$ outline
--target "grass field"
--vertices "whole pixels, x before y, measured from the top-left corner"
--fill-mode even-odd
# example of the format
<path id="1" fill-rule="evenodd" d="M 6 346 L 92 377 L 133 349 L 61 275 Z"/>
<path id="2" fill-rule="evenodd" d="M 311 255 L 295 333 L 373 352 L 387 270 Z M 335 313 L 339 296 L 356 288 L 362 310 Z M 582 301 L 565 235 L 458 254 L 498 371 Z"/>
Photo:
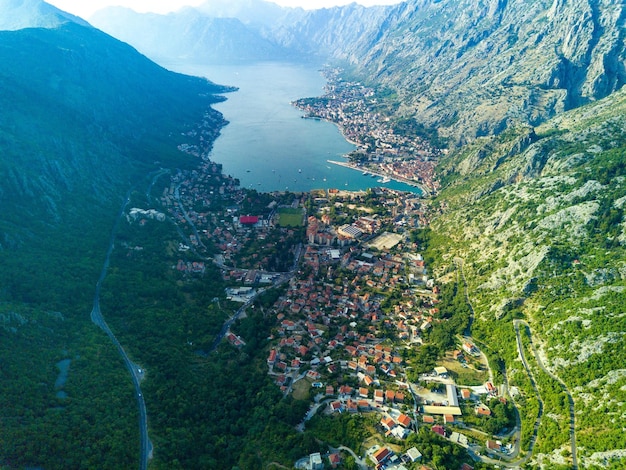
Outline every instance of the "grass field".
<path id="1" fill-rule="evenodd" d="M 279 216 L 278 225 L 285 227 L 289 226 L 294 227 L 300 227 L 304 225 L 304 214 L 302 209 L 283 208 L 278 211 Z"/>
<path id="2" fill-rule="evenodd" d="M 469 367 L 465 368 L 457 361 L 447 357 L 443 362 L 443 366 L 453 375 L 457 384 L 468 386 L 477 386 L 483 384 L 490 379 L 487 370 L 476 370 L 476 366 L 478 362 L 476 364 L 472 363 Z"/>
<path id="3" fill-rule="evenodd" d="M 309 399 L 309 391 L 311 387 L 311 383 L 306 379 L 302 379 L 294 383 L 293 388 L 293 395 L 294 399 L 299 400 L 305 400 Z"/>

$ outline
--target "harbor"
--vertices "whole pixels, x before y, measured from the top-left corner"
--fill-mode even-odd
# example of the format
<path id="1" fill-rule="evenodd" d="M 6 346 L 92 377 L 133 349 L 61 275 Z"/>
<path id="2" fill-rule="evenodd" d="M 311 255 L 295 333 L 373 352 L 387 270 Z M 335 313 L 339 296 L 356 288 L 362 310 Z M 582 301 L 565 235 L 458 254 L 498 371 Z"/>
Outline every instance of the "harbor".
<path id="1" fill-rule="evenodd" d="M 354 170 L 361 171 L 364 177 L 368 175 L 380 178 L 376 181 L 381 184 L 385 184 L 394 181 L 419 189 L 424 196 L 430 195 L 429 191 L 422 185 L 412 180 L 395 175 L 388 174 L 372 169 L 368 167 L 366 168 L 350 162 L 344 162 L 329 159 L 327 162 L 335 165 Z"/>

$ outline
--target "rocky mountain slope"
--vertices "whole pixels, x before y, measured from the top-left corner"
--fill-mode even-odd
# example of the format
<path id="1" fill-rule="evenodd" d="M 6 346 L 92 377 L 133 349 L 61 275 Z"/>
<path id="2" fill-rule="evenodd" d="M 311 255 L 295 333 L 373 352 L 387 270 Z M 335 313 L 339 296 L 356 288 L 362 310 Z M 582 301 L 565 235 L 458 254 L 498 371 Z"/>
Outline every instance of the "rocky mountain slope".
<path id="1" fill-rule="evenodd" d="M 354 7 L 314 12 L 294 28 L 335 58 L 346 60 L 359 74 L 375 83 L 386 85 L 398 92 L 398 114 L 413 116 L 457 142 L 478 136 L 501 132 L 512 124 L 525 123 L 535 125 L 560 112 L 603 97 L 620 88 L 626 82 L 624 39 L 624 6 L 611 1 L 575 0 L 571 2 L 514 0 L 464 1 L 412 0 L 391 8 L 380 9 L 375 13 Z M 311 24 L 316 25 L 314 35 L 308 29 Z"/>
<path id="2" fill-rule="evenodd" d="M 3 183 L 0 202 L 17 204 L 20 219 L 29 214 L 45 215 L 47 220 L 60 222 L 65 203 L 78 192 L 87 192 L 98 200 L 106 200 L 111 183 L 130 185 L 130 176 L 149 167 L 156 161 L 180 156 L 176 140 L 168 137 L 172 129 L 188 126 L 201 119 L 210 104 L 217 99 L 211 95 L 223 89 L 204 80 L 171 73 L 151 62 L 130 47 L 89 26 L 69 22 L 50 28 L 30 28 L 13 31 L 0 31 L 0 58 L 4 64 L 13 64 L 0 70 L 0 82 L 2 89 L 2 113 L 0 117 L 3 152 L 0 167 Z M 12 218 L 13 210 L 2 217 L 5 224 Z M 177 116 L 172 115 L 170 108 L 178 109 Z"/>
<path id="3" fill-rule="evenodd" d="M 128 192 L 162 167 L 186 168 L 197 164 L 197 157 L 179 151 L 179 144 L 196 145 L 201 138 L 210 143 L 224 124 L 221 114 L 209 108 L 222 88 L 203 79 L 171 73 L 148 60 L 133 48 L 41 2 L 17 2 L 0 0 L 0 21 L 5 28 L 10 11 L 11 30 L 0 30 L 0 291 L 0 379 L 3 385 L 0 395 L 0 466 L 4 468 L 119 468 L 134 467 L 138 455 L 137 410 L 128 377 L 113 345 L 90 321 L 95 287 L 105 256 L 113 223 Z"/>
<path id="4" fill-rule="evenodd" d="M 473 334 L 504 360 L 510 387 L 521 391 L 518 399 L 525 414 L 534 417 L 538 413 L 531 406 L 534 395 L 518 356 L 513 325 L 515 319 L 525 319 L 530 323 L 531 338 L 543 363 L 568 386 L 573 398 L 580 468 L 608 467 L 621 468 L 626 447 L 621 418 L 625 412 L 626 394 L 624 310 L 626 303 L 626 225 L 624 221 L 624 203 L 626 199 L 626 92 L 622 90 L 596 102 L 559 115 L 534 129 L 510 129 L 496 137 L 481 138 L 453 155 L 443 170 L 447 186 L 438 201 L 448 208 L 432 225 L 433 246 L 447 265 L 458 265 L 460 259 L 476 315 Z M 539 429 L 535 462 L 546 468 L 567 468 L 570 419 L 566 397 L 559 386 L 535 365 L 545 416 Z"/>

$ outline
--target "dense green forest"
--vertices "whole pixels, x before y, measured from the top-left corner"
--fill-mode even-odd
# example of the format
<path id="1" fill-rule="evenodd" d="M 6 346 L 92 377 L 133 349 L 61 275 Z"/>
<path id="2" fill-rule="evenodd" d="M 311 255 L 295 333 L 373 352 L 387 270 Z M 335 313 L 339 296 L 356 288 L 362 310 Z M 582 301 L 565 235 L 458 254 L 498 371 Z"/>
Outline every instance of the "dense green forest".
<path id="1" fill-rule="evenodd" d="M 206 137 L 210 143 L 223 124 L 222 116 L 208 107 L 221 99 L 213 94 L 226 89 L 203 80 L 171 73 L 153 63 L 128 46 L 92 28 L 69 23 L 54 29 L 25 29 L 17 31 L 0 31 L 0 59 L 5 66 L 0 72 L 1 103 L 0 122 L 0 177 L 3 181 L 0 196 L 0 375 L 4 390 L 0 397 L 0 465 L 16 468 L 119 468 L 136 466 L 138 456 L 137 407 L 129 376 L 114 346 L 90 320 L 96 283 L 102 268 L 111 231 L 126 193 L 135 185 L 147 186 L 146 176 L 164 164 L 195 167 L 198 157 L 179 152 L 179 144 L 198 146 Z M 59 381 L 61 361 L 70 361 L 64 384 Z"/>

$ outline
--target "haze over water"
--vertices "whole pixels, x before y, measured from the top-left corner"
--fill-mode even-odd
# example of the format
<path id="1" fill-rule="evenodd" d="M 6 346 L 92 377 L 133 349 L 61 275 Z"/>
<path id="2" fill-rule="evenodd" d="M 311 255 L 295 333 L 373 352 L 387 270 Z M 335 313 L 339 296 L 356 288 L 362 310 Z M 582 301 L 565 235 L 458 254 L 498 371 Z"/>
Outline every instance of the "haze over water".
<path id="1" fill-rule="evenodd" d="M 344 161 L 343 156 L 356 148 L 346 141 L 337 127 L 332 123 L 311 119 L 302 119 L 302 112 L 290 104 L 298 98 L 321 96 L 325 82 L 317 66 L 310 65 L 272 62 L 249 65 L 210 65 L 168 64 L 168 68 L 184 73 L 206 77 L 216 83 L 238 87 L 239 91 L 226 94 L 227 101 L 213 105 L 230 122 L 222 131 L 213 148 L 210 159 L 222 164 L 224 172 L 238 178 L 242 186 L 264 191 L 305 191 L 321 188 L 333 188 L 355 190 L 378 186 L 414 191 L 418 190 L 400 183 L 392 182 L 383 185 L 370 176 L 363 176 L 361 172 L 330 164 L 327 160 Z"/>

